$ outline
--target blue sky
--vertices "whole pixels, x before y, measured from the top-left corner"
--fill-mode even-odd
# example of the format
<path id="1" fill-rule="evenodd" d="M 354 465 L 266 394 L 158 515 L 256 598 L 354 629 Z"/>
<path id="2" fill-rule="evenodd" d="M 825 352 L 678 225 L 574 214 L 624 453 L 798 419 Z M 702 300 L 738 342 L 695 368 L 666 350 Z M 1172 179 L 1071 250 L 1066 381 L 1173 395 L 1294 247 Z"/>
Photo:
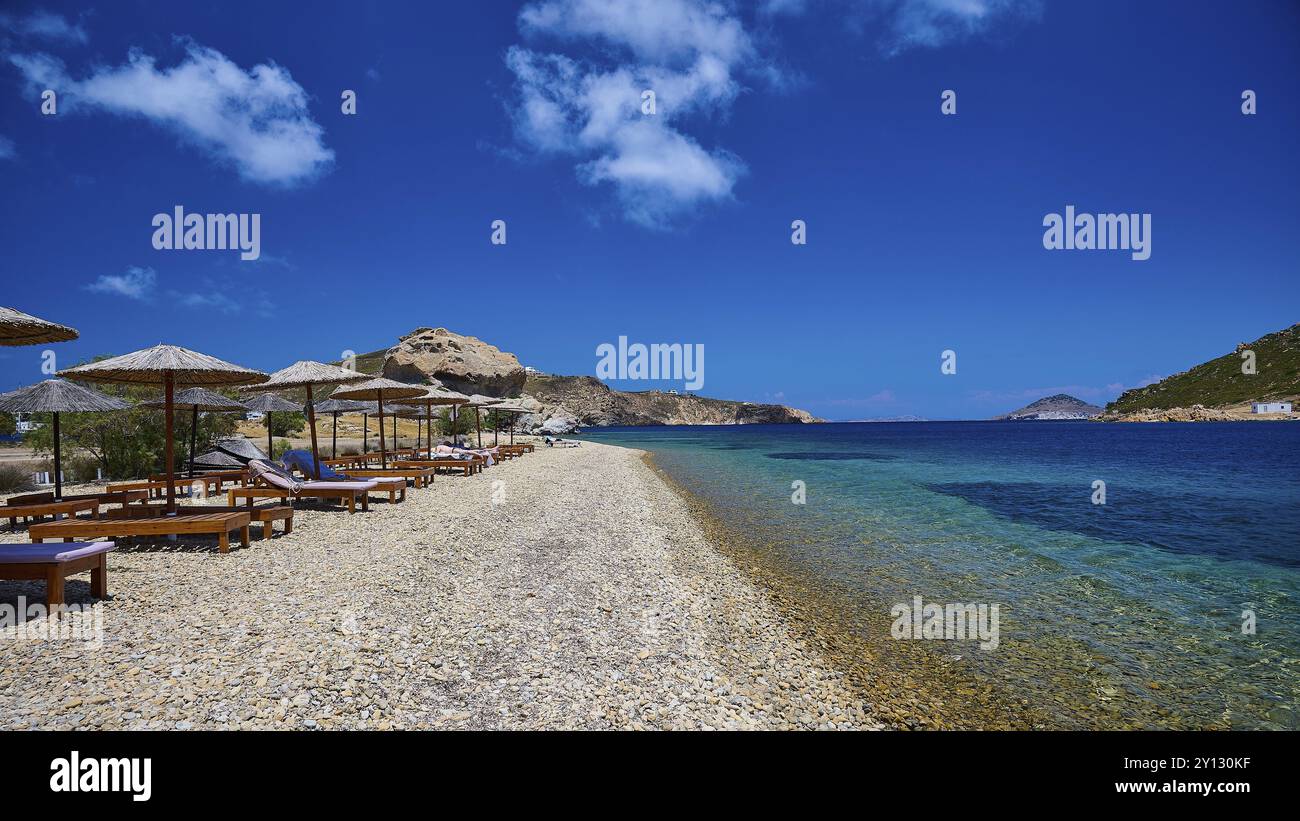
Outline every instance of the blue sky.
<path id="1" fill-rule="evenodd" d="M 1098 403 L 1297 321 L 1300 7 L 1292 3 L 1035 3 L 1010 0 L 770 0 L 745 4 L 696 0 L 540 0 L 516 4 L 318 4 L 8 3 L 0 14 L 0 227 L 7 304 L 81 329 L 81 340 L 56 347 L 61 364 L 169 341 L 262 370 L 385 347 L 416 326 L 442 326 L 486 340 L 548 372 L 595 375 L 597 345 L 618 341 L 703 344 L 706 396 L 789 403 L 833 420 L 913 414 L 931 418 L 984 418 L 1061 390 Z M 1136 262 L 1124 251 L 1045 251 L 1042 219 L 1069 204 L 1084 212 L 1151 213 L 1152 257 Z M 261 214 L 261 259 L 242 262 L 236 252 L 155 250 L 151 219 L 179 204 L 189 212 Z M 39 380 L 39 350 L 12 347 L 0 354 L 4 389 Z M 42 89 L 59 92 L 58 114 L 40 114 Z M 656 115 L 641 114 L 641 89 L 656 88 Z M 940 114 L 942 90 L 957 91 L 957 115 Z M 793 219 L 807 221 L 807 245 L 790 243 Z M 1257 92 L 1258 114 L 1241 114 L 1242 90 Z M 944 349 L 957 352 L 957 374 L 939 373 Z M 508 243 L 492 245 L 490 224 L 505 219 Z M 340 112 L 342 90 L 357 92 L 357 114 Z M 681 383 L 626 382 L 615 388 L 680 387 Z"/>

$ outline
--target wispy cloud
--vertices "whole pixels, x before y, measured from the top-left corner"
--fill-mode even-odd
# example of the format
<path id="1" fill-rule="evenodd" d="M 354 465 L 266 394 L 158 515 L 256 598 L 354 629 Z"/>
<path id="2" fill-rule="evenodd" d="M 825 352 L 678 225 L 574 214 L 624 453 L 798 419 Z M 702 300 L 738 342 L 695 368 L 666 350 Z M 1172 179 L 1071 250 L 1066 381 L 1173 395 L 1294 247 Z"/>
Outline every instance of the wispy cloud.
<path id="1" fill-rule="evenodd" d="M 763 0 L 760 11 L 770 16 L 799 15 L 815 9 L 841 17 L 851 29 L 878 33 L 879 49 L 887 56 L 894 56 L 914 48 L 936 48 L 978 36 L 994 34 L 1002 27 L 1010 27 L 1041 18 L 1043 5 L 1041 0 Z"/>
<path id="2" fill-rule="evenodd" d="M 17 153 L 15 143 L 9 138 L 0 135 L 0 160 L 13 159 L 17 157 Z"/>
<path id="3" fill-rule="evenodd" d="M 310 181 L 328 170 L 335 155 L 323 142 L 324 129 L 310 117 L 307 92 L 294 80 L 287 69 L 269 62 L 244 70 L 216 50 L 184 40 L 185 58 L 175 66 L 160 69 L 155 58 L 135 48 L 130 52 L 126 63 L 113 67 L 98 67 L 81 80 L 71 77 L 62 60 L 45 53 L 9 54 L 9 60 L 24 74 L 31 96 L 46 88 L 59 88 L 61 110 L 87 112 L 98 111 L 145 119 L 209 155 L 218 162 L 232 166 L 243 179 L 256 183 L 291 186 Z"/>
<path id="4" fill-rule="evenodd" d="M 153 268 L 131 266 L 122 274 L 102 274 L 84 288 L 88 291 L 148 303 L 154 302 L 161 297 L 178 308 L 212 311 L 228 315 L 244 314 L 269 319 L 274 313 L 274 306 L 265 292 L 257 289 L 240 291 L 238 296 L 232 296 L 228 285 L 206 278 L 199 280 L 193 290 L 160 287 L 158 275 Z"/>
<path id="5" fill-rule="evenodd" d="M 527 5 L 519 15 L 519 28 L 530 44 L 546 40 L 556 48 L 552 52 L 519 45 L 509 49 L 505 60 L 516 80 L 516 95 L 510 108 L 519 142 L 538 153 L 572 157 L 578 178 L 588 186 L 612 185 L 627 219 L 656 228 L 704 203 L 726 201 L 746 169 L 742 160 L 724 148 L 706 148 L 686 130 L 686 120 L 725 115 L 742 89 L 736 76 L 740 71 L 771 77 L 740 20 L 725 4 L 703 0 L 545 0 Z M 642 92 L 655 92 L 655 114 L 642 113 Z"/>
<path id="6" fill-rule="evenodd" d="M 102 274 L 84 288 L 92 292 L 119 296 L 138 301 L 150 301 L 156 293 L 157 275 L 153 269 L 131 266 L 123 274 Z"/>
<path id="7" fill-rule="evenodd" d="M 55 41 L 83 44 L 89 42 L 87 32 L 80 24 L 72 22 L 60 15 L 42 10 L 38 10 L 25 16 L 19 16 L 0 13 L 0 28 L 22 37 L 29 37 Z"/>

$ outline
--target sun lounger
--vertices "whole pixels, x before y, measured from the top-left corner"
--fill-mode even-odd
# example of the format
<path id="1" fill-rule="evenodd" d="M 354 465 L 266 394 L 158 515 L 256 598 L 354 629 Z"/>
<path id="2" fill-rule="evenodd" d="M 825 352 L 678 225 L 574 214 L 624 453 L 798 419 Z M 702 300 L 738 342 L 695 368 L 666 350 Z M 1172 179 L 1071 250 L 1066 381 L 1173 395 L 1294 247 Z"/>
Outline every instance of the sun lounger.
<path id="1" fill-rule="evenodd" d="M 387 469 L 377 468 L 354 468 L 347 471 L 348 475 L 357 479 L 376 480 L 399 478 L 404 482 L 409 478 L 416 488 L 427 487 L 432 481 L 436 471 L 432 468 L 404 468 L 391 466 Z"/>
<path id="2" fill-rule="evenodd" d="M 223 513 L 240 512 L 249 514 L 251 522 L 256 522 L 261 525 L 259 538 L 264 539 L 271 535 L 272 525 L 276 520 L 282 522 L 282 536 L 292 533 L 293 508 L 287 505 L 217 506 L 204 504 L 200 505 L 178 507 L 179 513 Z M 130 518 L 147 518 L 165 515 L 165 504 L 150 504 L 106 511 L 104 517 L 113 519 Z"/>
<path id="3" fill-rule="evenodd" d="M 64 604 L 64 585 L 67 577 L 89 571 L 91 575 L 91 595 L 97 598 L 107 597 L 107 575 L 106 554 L 117 547 L 113 541 L 79 542 L 51 545 L 0 544 L 0 580 L 45 580 L 47 609 Z"/>
<path id="4" fill-rule="evenodd" d="M 159 480 L 151 479 L 107 484 L 106 490 L 110 492 L 144 490 L 148 491 L 151 498 L 161 498 L 165 496 L 168 483 L 165 479 Z M 220 489 L 223 483 L 220 478 L 200 476 L 193 479 L 174 479 L 173 484 L 178 492 L 187 491 L 191 489 L 194 482 L 203 482 L 205 487 L 205 494 L 211 494 Z"/>
<path id="5" fill-rule="evenodd" d="M 364 477 L 341 473 L 322 463 L 319 470 L 319 480 L 312 480 L 316 473 L 311 454 L 304 450 L 289 450 L 282 455 L 281 462 L 289 471 L 295 470 L 302 474 L 306 480 L 323 482 L 354 481 L 374 481 L 376 485 L 375 490 L 388 493 L 390 503 L 405 500 L 406 476 L 395 476 L 385 470 L 361 469 L 368 474 Z"/>
<path id="6" fill-rule="evenodd" d="M 346 502 L 350 513 L 355 513 L 357 498 L 361 499 L 363 512 L 368 510 L 369 492 L 376 489 L 378 483 L 373 481 L 357 482 L 329 481 L 300 482 L 282 468 L 264 460 L 253 460 L 248 464 L 254 480 L 264 485 L 232 489 L 227 492 L 229 504 L 236 507 L 239 499 L 245 499 L 250 507 L 256 498 L 274 498 L 289 500 L 305 497 L 327 500 L 337 499 Z M 403 496 L 405 486 L 403 481 Z"/>
<path id="7" fill-rule="evenodd" d="M 148 490 L 131 490 L 99 493 L 63 495 L 62 501 L 94 499 L 98 500 L 104 505 L 116 503 L 123 506 L 148 499 L 150 494 Z M 10 496 L 6 504 L 15 505 L 48 502 L 54 501 L 54 494 L 50 491 Z M 4 515 L 2 509 L 0 509 L 0 516 Z"/>
<path id="8" fill-rule="evenodd" d="M 430 468 L 434 469 L 445 468 L 454 472 L 461 471 L 466 477 L 482 470 L 484 464 L 481 460 L 469 458 L 460 459 L 447 457 L 436 459 L 415 459 L 395 463 L 400 468 Z"/>
<path id="9" fill-rule="evenodd" d="M 247 511 L 211 513 L 193 513 L 186 511 L 175 516 L 89 519 L 83 519 L 34 524 L 29 527 L 29 536 L 33 542 L 38 544 L 48 539 L 63 539 L 68 542 L 78 537 L 92 538 L 110 536 L 120 537 L 199 534 L 216 535 L 221 553 L 227 553 L 229 548 L 228 532 L 239 529 L 242 547 L 249 546 L 249 524 L 252 518 Z"/>
<path id="10" fill-rule="evenodd" d="M 0 509 L 0 516 L 8 516 L 11 529 L 17 529 L 19 518 L 25 522 L 32 519 L 41 519 L 46 515 L 59 519 L 65 516 L 74 516 L 80 512 L 89 511 L 92 518 L 98 518 L 101 501 L 92 498 L 42 502 L 16 505 L 8 504 Z"/>

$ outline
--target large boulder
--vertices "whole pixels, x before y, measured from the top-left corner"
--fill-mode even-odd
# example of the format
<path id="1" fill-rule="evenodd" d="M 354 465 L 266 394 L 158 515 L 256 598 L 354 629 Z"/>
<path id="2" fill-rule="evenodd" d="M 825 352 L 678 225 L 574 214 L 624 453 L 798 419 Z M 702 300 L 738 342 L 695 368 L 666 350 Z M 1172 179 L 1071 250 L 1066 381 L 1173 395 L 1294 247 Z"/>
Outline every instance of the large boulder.
<path id="1" fill-rule="evenodd" d="M 561 416 L 556 416 L 531 429 L 535 435 L 561 435 L 579 432 L 579 423 L 571 417 Z"/>
<path id="2" fill-rule="evenodd" d="M 474 337 L 460 335 L 443 328 L 420 328 L 400 338 L 399 343 L 386 352 L 383 368 L 383 376 L 403 382 L 424 383 L 436 380 L 452 390 L 468 394 L 476 393 L 499 397 L 518 396 L 524 386 L 526 374 L 517 357 Z"/>

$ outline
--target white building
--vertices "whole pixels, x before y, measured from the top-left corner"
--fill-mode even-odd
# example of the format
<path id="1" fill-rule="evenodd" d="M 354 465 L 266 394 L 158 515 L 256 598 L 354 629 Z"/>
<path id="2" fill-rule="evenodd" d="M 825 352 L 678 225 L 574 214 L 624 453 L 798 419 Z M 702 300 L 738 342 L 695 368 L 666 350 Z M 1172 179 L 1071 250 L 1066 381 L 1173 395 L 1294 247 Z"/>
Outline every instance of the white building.
<path id="1" fill-rule="evenodd" d="M 1252 402 L 1251 408 L 1251 412 L 1256 414 L 1267 413 L 1286 413 L 1288 414 L 1292 412 L 1292 402 Z"/>

